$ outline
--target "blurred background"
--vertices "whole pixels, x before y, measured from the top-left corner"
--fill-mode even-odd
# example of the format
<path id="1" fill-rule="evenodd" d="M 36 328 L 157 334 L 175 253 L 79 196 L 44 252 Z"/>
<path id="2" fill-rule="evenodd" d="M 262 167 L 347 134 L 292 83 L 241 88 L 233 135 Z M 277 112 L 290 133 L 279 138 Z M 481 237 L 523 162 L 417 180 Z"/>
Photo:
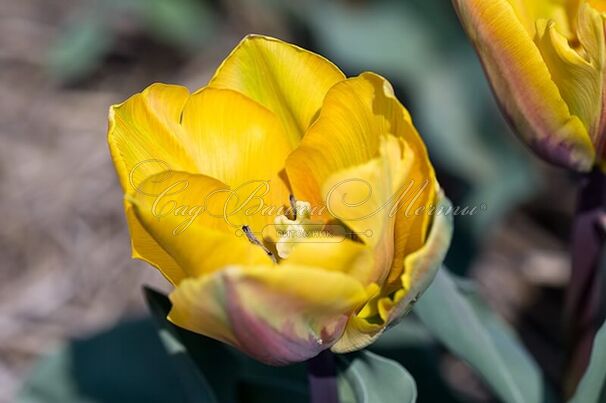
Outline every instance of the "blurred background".
<path id="1" fill-rule="evenodd" d="M 428 147 L 441 184 L 456 206 L 479 206 L 477 215 L 456 217 L 454 240 L 446 264 L 456 274 L 474 278 L 484 299 L 517 329 L 525 345 L 546 371 L 547 382 L 556 383 L 562 367 L 560 314 L 564 287 L 569 276 L 568 231 L 574 204 L 574 178 L 537 160 L 513 137 L 498 111 L 475 54 L 463 34 L 448 0 L 380 0 L 284 2 L 267 0 L 0 0 L 0 403 L 11 402 L 26 378 L 40 369 L 39 360 L 72 340 L 96 340 L 119 323 L 134 323 L 147 314 L 140 289 L 144 283 L 166 291 L 168 286 L 155 270 L 130 258 L 129 238 L 122 210 L 121 194 L 106 145 L 107 108 L 156 81 L 186 85 L 191 91 L 205 85 L 219 63 L 246 33 L 269 34 L 318 52 L 332 60 L 349 76 L 371 69 L 388 78 L 411 113 Z M 400 360 L 418 381 L 420 402 L 490 402 L 495 398 L 469 368 L 439 347 L 421 328 L 411 339 L 411 348 L 391 357 Z M 126 352 L 137 337 L 113 339 Z M 390 344 L 388 340 L 374 347 L 379 350 Z M 93 358 L 82 365 L 97 366 Z"/>

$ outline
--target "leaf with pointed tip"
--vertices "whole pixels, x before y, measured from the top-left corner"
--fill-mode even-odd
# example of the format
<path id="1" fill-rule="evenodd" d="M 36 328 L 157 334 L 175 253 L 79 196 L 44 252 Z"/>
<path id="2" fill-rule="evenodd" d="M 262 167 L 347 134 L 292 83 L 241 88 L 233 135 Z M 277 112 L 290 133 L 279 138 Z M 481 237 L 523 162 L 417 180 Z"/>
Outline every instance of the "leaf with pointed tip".
<path id="1" fill-rule="evenodd" d="M 503 401 L 507 403 L 539 403 L 543 401 L 543 381 L 539 368 L 507 325 L 486 307 L 478 297 L 467 287 L 461 288 L 447 269 L 442 268 L 438 273 L 433 283 L 416 305 L 413 311 L 436 337 L 455 355 L 469 363 Z"/>
<path id="2" fill-rule="evenodd" d="M 367 351 L 361 351 L 355 353 L 336 356 L 340 399 L 342 403 L 412 403 L 417 401 L 417 391 L 415 381 L 405 368 L 396 362 Z"/>

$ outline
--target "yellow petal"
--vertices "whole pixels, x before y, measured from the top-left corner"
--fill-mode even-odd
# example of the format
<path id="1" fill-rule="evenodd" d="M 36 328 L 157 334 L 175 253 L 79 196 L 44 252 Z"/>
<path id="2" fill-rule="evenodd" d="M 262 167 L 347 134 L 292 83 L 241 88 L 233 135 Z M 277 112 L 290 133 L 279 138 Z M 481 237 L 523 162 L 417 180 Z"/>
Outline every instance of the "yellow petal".
<path id="1" fill-rule="evenodd" d="M 396 137 L 390 135 L 383 138 L 380 157 L 363 164 L 337 172 L 325 181 L 323 193 L 326 201 L 327 208 L 331 215 L 347 225 L 361 240 L 375 251 L 375 269 L 373 281 L 382 285 L 389 273 L 394 255 L 394 244 L 395 214 L 391 214 L 390 201 L 402 186 L 409 170 L 412 159 L 407 163 L 402 157 L 405 151 L 403 146 Z"/>
<path id="2" fill-rule="evenodd" d="M 325 58 L 293 45 L 266 36 L 250 35 L 243 39 L 221 65 L 208 85 L 217 88 L 227 88 L 237 91 L 258 102 L 276 114 L 282 121 L 291 145 L 295 146 L 316 115 L 329 88 L 345 78 L 342 72 Z"/>
<path id="3" fill-rule="evenodd" d="M 606 11 L 606 0 L 588 0 L 587 3 L 592 7 L 597 10 L 603 13 L 605 13 Z"/>
<path id="4" fill-rule="evenodd" d="M 182 144 L 184 134 L 178 124 L 182 108 L 190 95 L 185 87 L 161 84 L 153 84 L 141 93 L 133 96 L 122 104 L 113 106 L 110 110 L 109 119 L 108 141 L 111 153 L 123 191 L 127 194 L 134 193 L 145 178 L 168 169 L 191 169 L 195 166 Z M 138 221 L 129 202 L 125 202 L 125 210 L 131 238 L 133 257 L 146 261 L 159 269 L 170 282 L 177 283 L 184 277 L 182 270 L 167 253 L 147 232 Z"/>
<path id="5" fill-rule="evenodd" d="M 580 5 L 583 0 L 567 0 L 563 1 L 543 0 L 535 0 L 531 1 L 523 0 L 508 0 L 515 11 L 518 17 L 533 38 L 535 34 L 535 22 L 540 19 L 552 20 L 557 24 L 558 28 L 567 38 L 572 39 L 576 37 L 576 18 Z"/>
<path id="6" fill-rule="evenodd" d="M 234 193 L 232 205 L 237 209 L 238 200 L 243 201 L 239 213 L 234 216 L 232 222 L 238 226 L 247 225 L 254 227 L 255 231 L 261 231 L 264 226 L 273 222 L 273 216 L 260 214 L 263 206 L 280 206 L 288 201 L 289 191 L 280 176 L 285 160 L 291 149 L 280 122 L 272 112 L 241 94 L 231 90 L 210 88 L 205 88 L 191 96 L 183 111 L 182 124 L 188 135 L 188 147 L 195 156 L 198 171 L 206 175 L 213 177 L 230 186 Z"/>
<path id="7" fill-rule="evenodd" d="M 124 206 L 131 239 L 132 258 L 142 260 L 150 264 L 160 271 L 168 281 L 174 284 L 178 284 L 182 279 L 186 277 L 186 273 L 182 269 L 168 253 L 165 249 L 158 244 L 154 238 L 150 235 L 139 221 L 130 202 L 125 201 Z"/>
<path id="8" fill-rule="evenodd" d="M 559 89 L 572 114 L 578 116 L 587 128 L 594 139 L 594 144 L 602 107 L 601 102 L 603 87 L 605 47 L 604 40 L 604 22 L 602 16 L 595 10 L 585 5 L 580 11 L 579 36 L 580 49 L 573 49 L 570 45 L 568 39 L 559 32 L 555 21 L 540 20 L 537 24 L 537 44 L 554 81 Z"/>
<path id="9" fill-rule="evenodd" d="M 286 162 L 286 169 L 295 195 L 300 199 L 308 200 L 313 206 L 322 204 L 321 190 L 326 179 L 338 171 L 365 163 L 378 155 L 381 135 L 391 134 L 404 136 L 410 121 L 407 111 L 398 104 L 394 97 L 393 90 L 387 81 L 374 73 L 364 73 L 357 77 L 348 79 L 337 84 L 327 94 L 318 119 L 309 129 L 298 148 L 290 155 Z"/>
<path id="10" fill-rule="evenodd" d="M 318 239 L 296 244 L 288 258 L 284 261 L 286 264 L 301 265 L 320 267 L 326 270 L 342 272 L 356 279 L 362 284 L 366 286 L 374 282 L 373 275 L 373 258 L 371 250 L 361 243 L 337 236 L 336 238 L 322 240 Z"/>
<path id="11" fill-rule="evenodd" d="M 340 337 L 349 318 L 367 298 L 366 290 L 359 282 L 344 274 L 306 266 L 283 265 L 279 268 L 262 266 L 232 266 L 215 274 L 184 280 L 170 295 L 173 307 L 168 317 L 173 323 L 190 330 L 231 344 L 260 361 L 275 365 L 280 365 L 307 360 L 330 346 Z"/>
<path id="12" fill-rule="evenodd" d="M 191 96 L 183 110 L 182 124 L 188 135 L 187 147 L 195 157 L 198 172 L 215 178 L 232 187 L 236 187 L 250 180 L 269 179 L 274 176 L 283 168 L 284 162 L 291 150 L 279 121 L 274 114 L 264 107 L 241 94 L 232 90 L 205 88 Z"/>
<path id="13" fill-rule="evenodd" d="M 179 124 L 179 117 L 183 108 L 189 97 L 189 92 L 185 87 L 161 84 L 153 84 L 140 93 L 133 96 L 121 104 L 112 106 L 109 115 L 108 141 L 113 161 L 117 171 L 120 182 L 125 193 L 132 193 L 141 181 L 150 176 L 168 169 L 181 170 L 194 170 L 195 166 L 188 152 L 183 143 L 184 133 Z"/>
<path id="14" fill-rule="evenodd" d="M 320 116 L 306 134 L 301 144 L 287 159 L 286 168 L 294 194 L 299 198 L 310 201 L 312 205 L 321 205 L 330 201 L 334 206 L 327 206 L 363 240 L 374 246 L 380 246 L 377 270 L 382 271 L 376 281 L 386 277 L 390 264 L 396 269 L 390 279 L 397 279 L 401 271 L 403 255 L 419 248 L 423 244 L 427 230 L 428 217 L 424 214 L 404 214 L 434 201 L 436 188 L 434 171 L 428 159 L 427 152 L 406 110 L 397 100 L 390 85 L 384 78 L 372 73 L 364 73 L 358 77 L 348 79 L 334 86 L 327 95 Z M 346 194 L 349 201 L 363 201 L 372 189 L 371 198 L 358 206 L 345 206 L 342 197 Z M 399 201 L 400 208 L 395 208 Z M 364 235 L 371 232 L 371 236 Z"/>
<path id="15" fill-rule="evenodd" d="M 451 205 L 441 192 L 438 198 L 438 210 L 443 212 L 433 216 L 434 220 L 427 240 L 423 247 L 407 256 L 403 262 L 404 269 L 400 281 L 400 289 L 390 295 L 380 294 L 363 309 L 360 313 L 350 320 L 342 337 L 332 348 L 333 352 L 342 353 L 358 350 L 367 346 L 376 340 L 386 328 L 394 325 L 406 314 L 412 309 L 414 304 L 431 283 L 447 252 L 452 236 L 452 214 L 448 213 Z"/>
<path id="16" fill-rule="evenodd" d="M 129 197 L 129 201 L 133 204 L 136 217 L 146 231 L 168 254 L 182 270 L 183 276 L 172 283 L 178 283 L 185 277 L 197 276 L 215 271 L 231 264 L 271 263 L 271 260 L 260 247 L 252 244 L 248 241 L 238 226 L 231 225 L 228 219 L 222 215 L 228 193 L 222 192 L 227 188 L 225 184 L 204 175 L 179 172 L 172 172 L 168 175 L 160 174 L 149 178 L 141 184 L 140 191 Z"/>
<path id="17" fill-rule="evenodd" d="M 595 154 L 587 129 L 578 117 L 572 115 L 553 80 L 539 50 L 508 0 L 453 0 L 462 24 L 477 49 L 493 88 L 504 112 L 510 119 L 521 138 L 545 159 L 559 165 L 583 171 L 589 170 L 593 166 Z"/>

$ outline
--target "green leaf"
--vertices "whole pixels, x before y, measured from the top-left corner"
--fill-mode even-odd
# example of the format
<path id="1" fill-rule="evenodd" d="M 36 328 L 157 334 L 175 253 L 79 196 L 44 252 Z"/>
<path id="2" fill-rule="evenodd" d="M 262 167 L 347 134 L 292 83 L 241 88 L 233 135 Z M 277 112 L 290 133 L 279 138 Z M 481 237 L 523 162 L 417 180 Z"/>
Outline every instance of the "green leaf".
<path id="1" fill-rule="evenodd" d="M 596 335 L 593 345 L 592 353 L 589 366 L 586 372 L 580 382 L 574 395 L 568 403 L 601 403 L 606 402 L 606 321 Z"/>
<path id="2" fill-rule="evenodd" d="M 166 319 L 171 307 L 169 299 L 164 295 L 149 288 L 144 288 L 145 296 L 151 311 L 160 328 L 160 335 L 168 350 L 177 353 L 172 355 L 176 360 L 186 391 L 190 391 L 195 395 L 195 386 L 205 389 L 197 392 L 217 399 L 203 401 L 227 403 L 242 401 L 244 395 L 248 403 L 265 403 L 282 402 L 287 395 L 290 403 L 307 402 L 308 396 L 307 374 L 305 364 L 299 364 L 282 367 L 274 367 L 265 365 L 222 343 L 178 327 Z M 194 385 L 199 379 L 200 383 Z"/>
<path id="3" fill-rule="evenodd" d="M 353 354 L 336 355 L 340 398 L 341 403 L 411 403 L 417 400 L 417 391 L 415 381 L 405 368 L 401 366 L 396 362 L 367 351 L 361 351 Z"/>
<path id="4" fill-rule="evenodd" d="M 64 32 L 50 50 L 48 63 L 50 72 L 54 77 L 62 81 L 69 82 L 81 79 L 92 72 L 99 64 L 114 42 L 113 34 L 107 25 L 103 10 L 94 9 L 87 15 L 80 18 Z"/>
<path id="5" fill-rule="evenodd" d="M 166 43 L 188 49 L 198 48 L 214 34 L 216 16 L 206 1 L 192 0 L 147 0 L 137 2 L 139 10 L 150 33 Z"/>
<path id="6" fill-rule="evenodd" d="M 283 367 L 271 367 L 260 363 L 219 342 L 177 327 L 165 320 L 171 306 L 167 296 L 147 288 L 145 294 L 155 322 L 148 319 L 124 323 L 86 339 L 73 341 L 39 362 L 26 382 L 16 402 L 21 403 L 94 403 L 117 402 L 142 403 L 234 403 L 244 401 L 248 403 L 283 403 L 286 398 L 289 403 L 307 403 L 308 395 L 305 363 Z"/>
<path id="7" fill-rule="evenodd" d="M 200 398 L 193 400 L 185 395 L 182 390 L 182 384 L 169 357 L 158 338 L 154 324 L 148 319 L 122 323 L 111 329 L 84 339 L 72 341 L 69 345 L 63 346 L 38 363 L 27 380 L 15 401 L 19 403 L 94 403 L 117 402 L 140 403 L 184 403 L 201 402 Z"/>
<path id="8" fill-rule="evenodd" d="M 199 370 L 197 366 L 181 341 L 178 329 L 166 319 L 171 307 L 170 303 L 166 297 L 162 294 L 149 288 L 145 287 L 144 294 L 149 307 L 153 314 L 154 318 L 160 327 L 159 337 L 173 361 L 186 395 L 193 402 L 199 400 L 210 403 L 216 403 L 218 402 L 207 380 Z"/>
<path id="9" fill-rule="evenodd" d="M 416 305 L 413 311 L 437 338 L 454 354 L 468 363 L 486 382 L 500 399 L 507 403 L 540 403 L 543 399 L 543 382 L 541 373 L 536 364 L 523 347 L 514 334 L 503 321 L 488 309 L 468 286 L 460 287 L 444 267 L 438 273 L 433 283 Z"/>

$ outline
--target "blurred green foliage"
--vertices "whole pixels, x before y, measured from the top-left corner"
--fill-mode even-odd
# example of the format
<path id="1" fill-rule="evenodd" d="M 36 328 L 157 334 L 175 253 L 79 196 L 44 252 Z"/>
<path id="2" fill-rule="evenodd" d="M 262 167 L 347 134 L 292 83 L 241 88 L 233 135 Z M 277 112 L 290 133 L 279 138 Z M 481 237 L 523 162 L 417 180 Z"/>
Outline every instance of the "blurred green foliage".
<path id="1" fill-rule="evenodd" d="M 416 305 L 414 312 L 434 335 L 453 353 L 468 362 L 487 383 L 502 401 L 508 403 L 540 403 L 544 401 L 543 381 L 540 369 L 509 327 L 489 309 L 474 291 L 471 283 L 459 281 L 448 273 L 444 267 L 437 275 L 433 283 Z"/>
<path id="2" fill-rule="evenodd" d="M 598 403 L 602 403 L 606 402 L 606 323 L 604 323 L 598 332 L 594 341 L 592 355 L 589 366 L 574 395 L 571 399 L 569 403 L 588 403 L 593 402 Z"/>
<path id="3" fill-rule="evenodd" d="M 119 28 L 130 30 L 139 30 L 158 41 L 185 53 L 197 52 L 215 33 L 217 17 L 212 5 L 206 1 L 192 0 L 95 0 L 76 13 L 64 29 L 63 35 L 56 41 L 49 54 L 49 71 L 59 81 L 70 83 L 83 79 L 95 71 L 117 41 L 117 32 Z"/>

